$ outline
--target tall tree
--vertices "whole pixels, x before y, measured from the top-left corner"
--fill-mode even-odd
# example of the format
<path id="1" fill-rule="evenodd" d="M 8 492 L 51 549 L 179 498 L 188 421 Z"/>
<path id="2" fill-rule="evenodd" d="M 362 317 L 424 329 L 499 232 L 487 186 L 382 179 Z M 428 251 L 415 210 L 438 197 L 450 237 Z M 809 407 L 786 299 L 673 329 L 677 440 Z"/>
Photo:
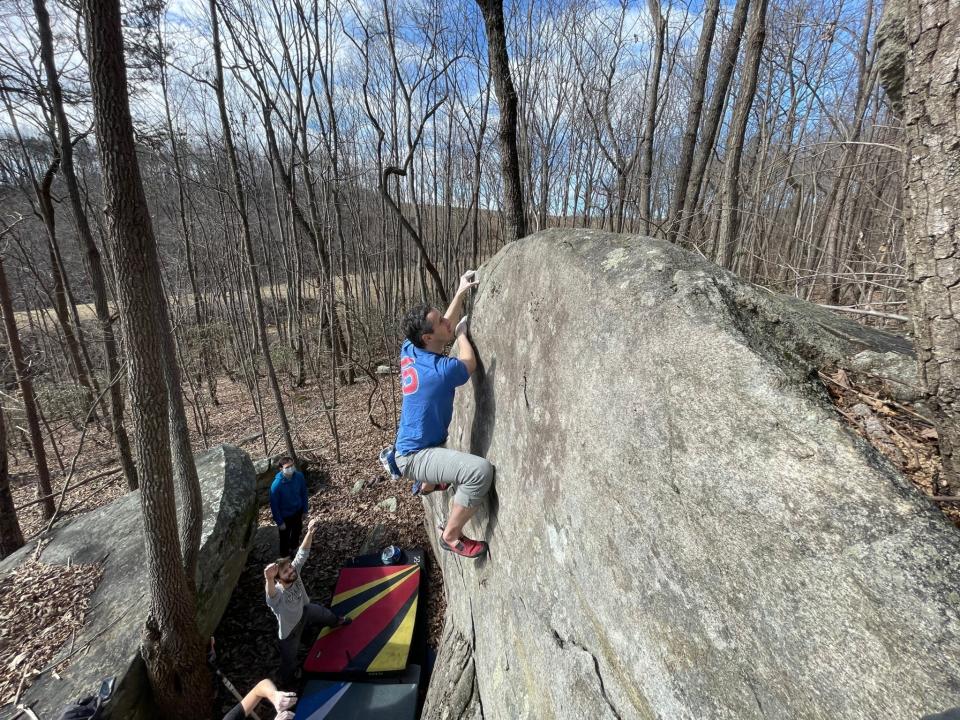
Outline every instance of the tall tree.
<path id="1" fill-rule="evenodd" d="M 694 152 L 703 108 L 709 63 L 719 10 L 720 0 L 707 0 L 694 66 L 688 111 L 677 168 L 668 216 L 669 223 L 668 238 L 675 243 L 679 228 L 678 219 L 683 213 L 686 200 L 687 186 L 693 166 Z"/>
<path id="2" fill-rule="evenodd" d="M 518 105 L 517 94 L 512 80 L 507 49 L 503 4 L 502 0 L 477 0 L 484 19 L 488 50 L 488 60 L 499 107 L 498 137 L 500 148 L 501 169 L 504 183 L 504 194 L 506 202 L 504 235 L 506 239 L 519 239 L 527 234 L 518 149 L 517 131 Z"/>
<path id="3" fill-rule="evenodd" d="M 960 174 L 960 97 L 958 75 L 960 64 L 960 4 L 950 0 L 907 0 L 905 16 L 906 50 L 904 105 L 907 150 L 905 207 L 906 211 L 905 241 L 917 353 L 924 389 L 937 424 L 944 477 L 955 492 L 960 491 L 960 315 Z"/>
<path id="4" fill-rule="evenodd" d="M 74 168 L 72 139 L 54 55 L 54 46 L 49 17 L 44 0 L 33 0 L 40 44 L 40 53 L 46 75 L 49 100 L 56 122 L 61 172 L 65 182 L 79 238 L 84 251 L 84 259 L 94 298 L 95 309 L 103 342 L 108 374 L 109 392 L 109 426 L 113 434 L 128 488 L 138 488 L 138 480 L 124 424 L 124 406 L 122 386 L 119 380 L 120 367 L 117 358 L 117 346 L 108 304 L 107 286 L 99 250 L 94 240 L 83 204 Z"/>
<path id="5" fill-rule="evenodd" d="M 654 139 L 656 125 L 660 79 L 667 28 L 667 17 L 662 13 L 659 0 L 647 0 L 655 37 L 653 53 L 646 92 L 646 106 L 643 132 L 640 144 L 640 193 L 641 231 L 648 236 L 651 232 L 651 197 Z"/>
<path id="6" fill-rule="evenodd" d="M 712 155 L 723 117 L 729 86 L 735 67 L 747 19 L 750 0 L 736 0 L 729 32 L 723 47 L 711 97 L 706 114 L 703 119 L 702 133 L 685 193 L 685 200 L 679 222 L 678 235 L 681 242 L 688 242 L 693 217 L 696 212 L 707 166 Z"/>
<path id="7" fill-rule="evenodd" d="M 29 433 L 37 475 L 37 497 L 42 499 L 41 505 L 44 519 L 48 520 L 53 516 L 55 509 L 46 452 L 40 425 L 39 413 L 33 387 L 32 375 L 25 360 L 16 320 L 15 312 L 3 262 L 3 253 L 0 253 L 0 311 L 2 311 L 9 350 L 21 395 Z"/>
<path id="8" fill-rule="evenodd" d="M 748 29 L 749 40 L 746 49 L 740 87 L 734 107 L 728 139 L 727 155 L 724 167 L 721 214 L 718 231 L 718 257 L 724 267 L 731 269 L 739 225 L 740 203 L 739 189 L 741 180 L 741 163 L 746 130 L 756 93 L 761 56 L 766 32 L 766 13 L 768 0 L 755 0 Z"/>
<path id="9" fill-rule="evenodd" d="M 170 445 L 168 373 L 165 358 L 171 347 L 162 335 L 170 332 L 158 253 L 140 173 L 130 111 L 119 0 L 83 0 L 81 7 L 86 26 L 87 51 L 97 139 L 102 171 L 106 222 L 116 273 L 119 310 L 126 343 L 130 397 L 141 483 L 140 496 L 151 603 L 140 646 L 152 687 L 155 706 L 163 717 L 187 719 L 210 714 L 212 689 L 205 658 L 205 644 L 197 628 L 196 599 L 182 561 L 173 484 L 173 468 Z"/>

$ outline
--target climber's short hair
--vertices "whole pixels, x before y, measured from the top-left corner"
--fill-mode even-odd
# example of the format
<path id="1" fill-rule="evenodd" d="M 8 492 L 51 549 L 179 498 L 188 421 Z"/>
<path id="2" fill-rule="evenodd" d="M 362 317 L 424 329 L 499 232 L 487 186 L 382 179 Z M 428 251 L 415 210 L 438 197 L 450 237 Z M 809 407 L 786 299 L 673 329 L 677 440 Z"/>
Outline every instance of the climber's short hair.
<path id="1" fill-rule="evenodd" d="M 427 316 L 433 308 L 428 304 L 418 304 L 407 311 L 401 322 L 401 329 L 406 338 L 418 348 L 424 348 L 423 335 L 433 332 L 432 324 L 427 321 Z"/>

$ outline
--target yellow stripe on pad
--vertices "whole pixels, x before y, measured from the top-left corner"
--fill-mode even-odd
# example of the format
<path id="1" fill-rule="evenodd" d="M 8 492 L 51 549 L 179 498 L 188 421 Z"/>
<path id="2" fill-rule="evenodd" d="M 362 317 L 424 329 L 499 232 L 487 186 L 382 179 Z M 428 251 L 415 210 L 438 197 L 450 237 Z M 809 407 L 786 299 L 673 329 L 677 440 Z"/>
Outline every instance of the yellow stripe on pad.
<path id="1" fill-rule="evenodd" d="M 410 651 L 410 644 L 415 623 L 418 598 L 416 598 L 407 612 L 402 622 L 383 648 L 365 670 L 369 672 L 388 671 L 404 666 Z"/>

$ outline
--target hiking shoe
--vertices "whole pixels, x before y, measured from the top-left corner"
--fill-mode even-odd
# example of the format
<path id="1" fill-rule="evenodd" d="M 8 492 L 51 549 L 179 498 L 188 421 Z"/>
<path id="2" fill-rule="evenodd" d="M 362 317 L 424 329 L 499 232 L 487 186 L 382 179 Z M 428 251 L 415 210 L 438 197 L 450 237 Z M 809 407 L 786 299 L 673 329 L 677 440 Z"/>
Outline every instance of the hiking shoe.
<path id="1" fill-rule="evenodd" d="M 441 548 L 454 554 L 470 559 L 477 559 L 485 555 L 488 549 L 486 543 L 482 541 L 476 541 L 461 535 L 460 540 L 453 545 L 447 544 L 441 536 L 438 540 L 438 543 Z"/>

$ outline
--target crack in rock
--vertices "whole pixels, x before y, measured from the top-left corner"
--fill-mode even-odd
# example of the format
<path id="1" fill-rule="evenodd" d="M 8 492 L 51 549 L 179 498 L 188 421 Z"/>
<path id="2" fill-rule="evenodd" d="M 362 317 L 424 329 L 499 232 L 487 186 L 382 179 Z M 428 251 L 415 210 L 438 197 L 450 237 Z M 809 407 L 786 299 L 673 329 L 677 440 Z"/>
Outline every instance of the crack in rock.
<path id="1" fill-rule="evenodd" d="M 565 639 L 558 633 L 556 629 L 551 628 L 554 641 L 562 651 L 569 645 L 589 655 L 593 662 L 594 671 L 599 683 L 601 696 L 617 720 L 622 720 L 622 717 L 613 704 L 607 693 L 604 681 L 601 672 L 598 659 L 594 653 L 577 641 L 570 638 Z"/>

